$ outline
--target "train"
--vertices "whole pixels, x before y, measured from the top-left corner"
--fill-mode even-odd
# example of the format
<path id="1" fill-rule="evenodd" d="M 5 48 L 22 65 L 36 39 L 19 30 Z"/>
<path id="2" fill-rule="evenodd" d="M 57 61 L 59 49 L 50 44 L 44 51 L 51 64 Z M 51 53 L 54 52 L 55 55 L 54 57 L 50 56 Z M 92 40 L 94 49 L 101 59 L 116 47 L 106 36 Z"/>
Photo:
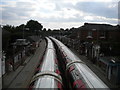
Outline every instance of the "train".
<path id="1" fill-rule="evenodd" d="M 52 37 L 47 37 L 45 38 L 47 43 L 46 49 L 42 58 L 39 63 L 37 67 L 34 75 L 32 79 L 31 80 L 29 88 L 31 90 L 35 89 L 35 90 L 40 88 L 47 88 L 51 89 L 52 88 L 58 90 L 62 90 L 66 89 L 66 88 L 70 90 L 91 89 L 98 89 L 100 88 L 110 90 L 110 89 L 95 73 L 81 60 L 66 46 L 60 41 Z"/>
<path id="2" fill-rule="evenodd" d="M 45 52 L 42 58 L 42 60 L 40 60 L 40 62 L 37 67 L 34 75 L 32 79 L 31 80 L 29 87 L 29 90 L 34 90 L 32 89 L 36 90 L 37 88 L 37 90 L 43 88 L 50 88 L 48 89 L 55 88 L 57 90 L 57 89 L 62 90 L 63 87 L 62 78 L 60 74 L 60 71 L 58 66 L 58 62 L 54 46 L 52 41 L 47 37 L 45 38 L 47 43 L 47 44 Z"/>
<path id="3" fill-rule="evenodd" d="M 50 36 L 49 38 L 56 44 L 58 48 L 56 49 L 59 49 L 59 53 L 60 52 L 63 59 L 63 62 L 65 62 L 65 67 L 66 65 L 65 69 L 66 75 L 68 78 L 68 82 L 70 82 L 71 88 L 78 90 L 81 89 L 97 89 L 101 88 L 106 90 L 107 89 L 109 90 L 110 89 L 95 73 L 85 64 L 86 63 L 79 59 L 67 46 L 66 46 L 60 41 L 56 39 L 55 38 Z"/>

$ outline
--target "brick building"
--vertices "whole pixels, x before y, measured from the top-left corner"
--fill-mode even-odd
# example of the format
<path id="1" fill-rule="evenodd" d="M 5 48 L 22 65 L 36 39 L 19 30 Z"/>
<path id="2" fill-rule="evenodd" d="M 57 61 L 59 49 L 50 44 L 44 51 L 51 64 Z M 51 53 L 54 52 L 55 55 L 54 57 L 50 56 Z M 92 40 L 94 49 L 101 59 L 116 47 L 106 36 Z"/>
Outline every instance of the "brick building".
<path id="1" fill-rule="evenodd" d="M 105 41 L 111 41 L 109 40 L 114 41 L 120 41 L 119 39 L 120 37 L 120 29 L 119 31 L 118 26 L 114 26 L 107 24 L 98 24 L 90 23 L 86 23 L 82 26 L 78 28 L 80 29 L 78 29 L 76 35 L 77 33 L 76 37 L 77 36 L 76 38 L 79 38 L 82 42 L 82 40 L 85 41 L 102 41 L 100 40 Z"/>
<path id="2" fill-rule="evenodd" d="M 119 26 L 114 26 L 107 24 L 100 24 L 88 23 L 84 23 L 84 25 L 74 30 L 74 33 L 72 34 L 72 38 L 78 40 L 76 41 L 80 41 L 80 44 L 78 45 L 79 51 L 86 54 L 87 57 L 88 55 L 88 57 L 93 59 L 93 62 L 95 57 L 95 59 L 97 58 L 101 55 L 108 56 L 119 56 L 120 54 L 120 38 L 119 40 L 120 36 L 120 30 Z M 96 45 L 99 46 L 99 49 L 97 49 Z"/>
<path id="3" fill-rule="evenodd" d="M 74 33 L 72 33 L 71 38 L 74 39 L 77 44 L 75 45 L 78 49 L 79 52 L 77 53 L 85 55 L 87 58 L 89 60 L 99 67 L 103 72 L 105 76 L 111 84 L 116 85 L 120 85 L 120 76 L 119 78 L 120 72 L 120 57 L 120 28 L 117 24 L 117 26 L 113 26 L 108 24 L 99 24 L 89 23 L 85 23 L 84 25 L 76 29 L 74 29 Z M 78 43 L 76 42 L 79 41 Z M 73 42 L 72 40 L 71 42 Z"/>

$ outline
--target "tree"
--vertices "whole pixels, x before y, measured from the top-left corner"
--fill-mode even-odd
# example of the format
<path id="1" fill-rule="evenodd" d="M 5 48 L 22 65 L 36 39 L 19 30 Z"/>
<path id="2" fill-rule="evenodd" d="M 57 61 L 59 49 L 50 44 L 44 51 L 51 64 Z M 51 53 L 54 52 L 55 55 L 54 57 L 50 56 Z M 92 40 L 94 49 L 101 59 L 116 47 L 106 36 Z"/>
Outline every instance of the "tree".
<path id="1" fill-rule="evenodd" d="M 62 28 L 60 28 L 60 31 L 64 31 L 64 29 Z"/>
<path id="2" fill-rule="evenodd" d="M 26 25 L 25 28 L 29 28 L 29 30 L 34 32 L 36 30 L 37 31 L 42 30 L 43 26 L 42 27 L 41 23 L 37 22 L 39 21 L 29 20 Z"/>
<path id="3" fill-rule="evenodd" d="M 13 33 L 11 33 L 7 30 L 3 29 L 2 32 L 2 46 L 4 51 L 10 48 L 8 48 L 11 38 L 11 34 Z"/>
<path id="4" fill-rule="evenodd" d="M 13 33 L 14 32 L 16 28 L 13 26 L 9 25 L 5 25 L 4 27 L 3 25 L 3 29 L 8 31 L 9 32 Z"/>
<path id="5" fill-rule="evenodd" d="M 43 31 L 46 32 L 46 28 L 44 28 Z"/>
<path id="6" fill-rule="evenodd" d="M 69 31 L 68 27 L 66 30 L 65 28 L 65 31 Z"/>
<path id="7" fill-rule="evenodd" d="M 48 29 L 48 31 L 51 31 L 51 29 Z"/>
<path id="8" fill-rule="evenodd" d="M 26 25 L 22 24 L 21 25 L 16 27 L 16 31 L 20 31 L 23 32 L 23 30 L 25 26 Z"/>

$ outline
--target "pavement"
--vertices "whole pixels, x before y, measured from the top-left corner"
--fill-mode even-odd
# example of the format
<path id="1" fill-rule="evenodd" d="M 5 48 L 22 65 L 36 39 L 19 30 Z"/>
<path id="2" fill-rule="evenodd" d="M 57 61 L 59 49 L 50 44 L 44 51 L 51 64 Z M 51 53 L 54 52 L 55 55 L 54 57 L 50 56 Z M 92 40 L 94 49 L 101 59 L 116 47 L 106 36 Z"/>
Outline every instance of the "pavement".
<path id="1" fill-rule="evenodd" d="M 42 40 L 34 55 L 29 56 L 25 61 L 23 65 L 19 66 L 15 71 L 10 72 L 10 73 L 3 76 L 3 89 L 17 88 L 21 89 L 19 88 L 28 88 L 31 80 L 34 74 L 36 68 L 40 61 L 45 50 L 46 45 L 46 41 L 44 40 Z"/>
<path id="2" fill-rule="evenodd" d="M 71 48 L 70 48 L 74 53 L 75 54 L 83 61 L 84 61 L 89 68 L 103 81 L 109 88 L 118 88 L 118 86 L 116 86 L 110 83 L 107 78 L 104 71 L 101 70 L 98 66 L 94 64 L 88 59 L 87 58 L 85 55 L 81 55 L 73 49 Z"/>

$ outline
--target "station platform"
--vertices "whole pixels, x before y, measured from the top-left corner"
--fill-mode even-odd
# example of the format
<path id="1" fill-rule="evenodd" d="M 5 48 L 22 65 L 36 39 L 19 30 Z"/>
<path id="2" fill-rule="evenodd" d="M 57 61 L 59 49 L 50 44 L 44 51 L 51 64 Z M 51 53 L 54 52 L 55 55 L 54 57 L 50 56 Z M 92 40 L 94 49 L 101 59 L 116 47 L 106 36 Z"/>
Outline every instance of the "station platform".
<path id="1" fill-rule="evenodd" d="M 41 60 L 43 54 L 45 50 L 46 45 L 46 41 L 44 40 L 42 40 L 39 46 L 36 50 L 35 54 L 32 55 L 27 58 L 23 64 L 19 66 L 16 70 L 9 73 L 10 74 L 5 74 L 3 77 L 3 89 L 6 90 L 18 88 L 18 89 L 23 88 L 28 88 L 32 77 L 34 74 L 36 68 L 40 61 L 40 58 Z"/>

